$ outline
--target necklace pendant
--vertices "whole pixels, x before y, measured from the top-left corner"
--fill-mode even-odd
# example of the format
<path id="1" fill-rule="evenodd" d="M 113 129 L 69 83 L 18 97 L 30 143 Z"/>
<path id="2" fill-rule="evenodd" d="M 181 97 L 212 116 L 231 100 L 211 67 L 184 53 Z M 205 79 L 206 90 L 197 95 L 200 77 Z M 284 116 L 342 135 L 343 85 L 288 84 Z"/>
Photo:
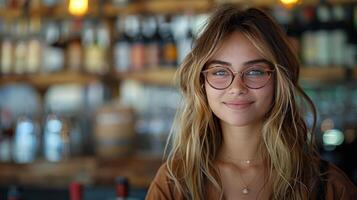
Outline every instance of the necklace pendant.
<path id="1" fill-rule="evenodd" d="M 249 189 L 246 187 L 242 189 L 242 193 L 245 195 L 247 195 L 249 193 Z"/>

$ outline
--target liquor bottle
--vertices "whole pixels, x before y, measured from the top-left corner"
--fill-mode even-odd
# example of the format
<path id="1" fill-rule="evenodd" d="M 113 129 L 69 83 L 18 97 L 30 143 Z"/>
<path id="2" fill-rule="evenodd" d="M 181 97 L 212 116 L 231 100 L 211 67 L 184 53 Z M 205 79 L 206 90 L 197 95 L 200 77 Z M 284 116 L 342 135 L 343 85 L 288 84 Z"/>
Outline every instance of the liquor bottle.
<path id="1" fill-rule="evenodd" d="M 49 114 L 47 117 L 45 124 L 44 135 L 44 155 L 47 160 L 52 162 L 56 162 L 64 159 L 68 157 L 70 152 L 70 143 L 68 125 L 61 118 L 54 114 Z"/>
<path id="2" fill-rule="evenodd" d="M 108 55 L 111 42 L 110 35 L 110 27 L 107 21 L 101 20 L 97 26 L 96 37 L 96 42 L 99 48 L 99 53 L 98 60 L 100 60 L 100 67 L 98 71 L 99 73 L 103 74 L 109 72 L 110 69 L 109 68 L 110 63 L 108 61 Z"/>
<path id="3" fill-rule="evenodd" d="M 144 68 L 145 56 L 145 49 L 144 42 L 141 29 L 141 25 L 140 20 L 138 16 L 130 16 L 126 19 L 128 20 L 126 26 L 127 28 L 128 26 L 128 32 L 131 37 L 132 37 L 131 50 L 131 69 L 135 71 L 139 71 L 143 69 Z"/>
<path id="4" fill-rule="evenodd" d="M 129 183 L 127 178 L 123 177 L 119 176 L 121 177 L 117 177 L 115 181 L 116 185 L 115 189 L 116 193 L 117 200 L 124 200 L 128 197 L 129 189 Z"/>
<path id="5" fill-rule="evenodd" d="M 35 73 L 39 71 L 41 67 L 42 48 L 42 42 L 40 38 L 41 27 L 41 23 L 40 18 L 36 17 L 32 17 L 29 22 L 29 32 L 28 45 L 28 49 L 26 69 L 26 73 Z"/>
<path id="6" fill-rule="evenodd" d="M 126 30 L 126 22 L 125 18 L 121 17 L 116 18 L 115 27 L 115 41 L 113 57 L 113 61 L 115 68 L 116 72 L 128 72 L 131 64 L 131 46 L 130 37 L 127 35 Z"/>
<path id="7" fill-rule="evenodd" d="M 10 22 L 4 21 L 3 26 L 3 30 L 0 47 L 0 73 L 3 74 L 9 74 L 13 71 L 14 59 L 13 61 L 14 40 L 12 30 L 11 32 L 12 25 Z"/>
<path id="8" fill-rule="evenodd" d="M 69 32 L 65 33 L 68 34 L 68 39 L 66 47 L 66 59 L 67 63 L 66 64 L 68 68 L 69 71 L 78 72 L 82 71 L 82 66 L 83 54 L 81 36 L 82 22 L 79 18 L 75 20 L 69 21 L 66 22 L 66 28 L 67 30 L 67 27 Z"/>
<path id="9" fill-rule="evenodd" d="M 161 38 L 159 32 L 157 23 L 155 17 L 151 16 L 152 17 L 148 17 L 143 21 L 142 25 L 143 25 L 142 33 L 144 37 L 145 49 L 145 59 L 144 63 L 146 67 L 151 68 L 157 68 L 160 64 L 160 46 Z"/>
<path id="10" fill-rule="evenodd" d="M 58 72 L 62 70 L 63 70 L 64 66 L 65 54 L 65 45 L 62 31 L 62 25 L 60 22 L 54 21 L 48 21 L 45 26 L 44 29 L 44 39 L 45 41 L 43 55 L 42 67 L 41 71 L 45 73 L 49 73 Z"/>
<path id="11" fill-rule="evenodd" d="M 27 39 L 28 33 L 27 24 L 25 20 L 23 19 L 19 19 L 16 24 L 15 27 L 15 36 L 14 55 L 14 73 L 18 74 L 22 74 L 26 72 L 27 58 L 28 46 Z"/>
<path id="12" fill-rule="evenodd" d="M 330 51 L 330 61 L 332 65 L 339 66 L 343 66 L 346 64 L 345 60 L 345 55 L 348 54 L 348 47 L 347 40 L 348 38 L 347 33 L 345 30 L 347 29 L 345 19 L 347 18 L 345 10 L 343 6 L 339 5 L 334 5 L 336 6 L 333 6 L 331 11 L 333 26 L 330 31 L 329 35 L 330 37 L 329 42 L 331 46 Z"/>
<path id="13" fill-rule="evenodd" d="M 163 39 L 161 47 L 161 56 L 162 58 L 161 63 L 163 66 L 170 67 L 176 67 L 177 63 L 177 46 L 171 30 L 171 24 L 169 20 L 162 16 L 162 17 L 159 18 L 160 30 L 160 34 Z"/>
<path id="14" fill-rule="evenodd" d="M 70 198 L 68 199 L 73 200 L 81 200 L 85 199 L 82 197 L 84 196 L 83 193 L 83 185 L 81 183 L 77 182 L 72 182 L 69 186 L 69 192 Z"/>
<path id="15" fill-rule="evenodd" d="M 95 36 L 96 38 L 94 23 L 90 21 L 86 21 L 84 24 L 83 29 L 83 35 L 82 39 L 83 47 L 83 64 L 86 72 L 94 72 L 96 67 L 98 67 L 98 57 L 97 59 L 98 52 L 98 48 L 95 42 Z"/>
<path id="16" fill-rule="evenodd" d="M 131 197 L 129 193 L 130 187 L 129 182 L 127 178 L 122 176 L 120 176 L 116 178 L 115 181 L 116 187 L 115 185 L 116 196 L 116 200 L 137 200 L 137 198 Z"/>
<path id="17" fill-rule="evenodd" d="M 175 36 L 176 39 L 177 37 L 177 61 L 178 63 L 182 63 L 187 54 L 191 51 L 193 39 L 193 35 L 191 25 L 192 21 L 191 16 L 180 16 L 176 18 L 175 23 L 176 30 L 174 30 Z"/>
<path id="18" fill-rule="evenodd" d="M 317 6 L 316 11 L 316 17 L 318 24 L 318 30 L 316 30 L 315 35 L 316 45 L 317 49 L 316 60 L 316 64 L 319 66 L 326 66 L 330 64 L 330 49 L 335 47 L 330 46 L 329 36 L 330 26 L 329 22 L 331 21 L 331 9 L 328 5 L 324 4 L 321 4 Z"/>
<path id="19" fill-rule="evenodd" d="M 99 23 L 95 22 L 91 23 L 89 22 L 84 30 L 83 36 L 84 58 L 84 66 L 86 71 L 90 73 L 97 74 L 102 74 L 107 73 L 109 69 L 106 57 L 107 51 L 109 44 L 109 35 L 107 25 L 103 22 Z"/>
<path id="20" fill-rule="evenodd" d="M 316 10 L 312 7 L 309 6 L 302 9 L 301 16 L 299 17 L 301 22 L 301 27 L 303 27 L 302 32 L 303 32 L 301 38 L 301 54 L 302 60 L 305 66 L 312 66 L 316 65 L 316 56 L 318 49 L 316 41 L 316 37 L 315 33 L 317 24 L 316 19 Z"/>
<path id="21" fill-rule="evenodd" d="M 13 144 L 13 157 L 15 162 L 18 163 L 30 163 L 34 161 L 36 157 L 37 153 L 38 139 L 37 127 L 34 121 L 30 119 L 30 118 L 26 116 L 23 116 L 18 119 L 16 126 L 14 139 Z"/>

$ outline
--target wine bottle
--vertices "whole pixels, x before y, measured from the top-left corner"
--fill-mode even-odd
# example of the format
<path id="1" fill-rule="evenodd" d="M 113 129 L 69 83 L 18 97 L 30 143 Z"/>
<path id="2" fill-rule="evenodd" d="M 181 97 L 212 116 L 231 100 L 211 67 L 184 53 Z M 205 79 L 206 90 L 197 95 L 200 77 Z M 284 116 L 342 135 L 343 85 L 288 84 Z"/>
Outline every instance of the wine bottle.
<path id="1" fill-rule="evenodd" d="M 131 46 L 130 39 L 125 30 L 125 18 L 123 17 L 119 17 L 116 19 L 115 26 L 115 42 L 113 56 L 113 60 L 115 67 L 116 72 L 125 72 L 129 71 L 131 54 L 131 49 L 130 51 Z"/>
<path id="2" fill-rule="evenodd" d="M 83 193 L 83 185 L 81 183 L 77 182 L 72 182 L 69 186 L 69 192 L 70 198 L 68 199 L 73 200 L 81 200 L 85 199 L 82 197 L 84 196 Z"/>

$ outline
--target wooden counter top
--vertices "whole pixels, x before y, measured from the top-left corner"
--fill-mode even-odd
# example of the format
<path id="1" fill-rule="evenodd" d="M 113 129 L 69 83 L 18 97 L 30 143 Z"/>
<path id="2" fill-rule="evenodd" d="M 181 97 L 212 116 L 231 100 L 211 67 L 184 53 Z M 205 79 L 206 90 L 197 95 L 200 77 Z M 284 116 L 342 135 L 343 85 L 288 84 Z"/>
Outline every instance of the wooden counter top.
<path id="1" fill-rule="evenodd" d="M 139 155 L 134 155 L 129 157 L 110 160 L 104 160 L 94 157 L 83 157 L 73 158 L 59 162 L 54 163 L 43 160 L 37 160 L 31 164 L 0 163 L 0 185 L 6 185 L 17 184 L 15 185 L 57 187 L 66 188 L 72 181 L 76 180 L 88 185 L 114 185 L 114 181 L 117 176 L 124 176 L 130 179 L 129 180 L 132 187 L 145 188 L 149 186 L 149 185 L 163 161 L 160 157 Z"/>

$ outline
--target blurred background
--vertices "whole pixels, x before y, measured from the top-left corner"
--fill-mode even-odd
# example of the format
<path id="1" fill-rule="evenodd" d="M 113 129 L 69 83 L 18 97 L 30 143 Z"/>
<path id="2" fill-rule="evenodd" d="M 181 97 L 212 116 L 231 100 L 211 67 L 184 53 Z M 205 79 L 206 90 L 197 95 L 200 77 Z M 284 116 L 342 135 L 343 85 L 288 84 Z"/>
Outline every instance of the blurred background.
<path id="1" fill-rule="evenodd" d="M 0 0 L 0 199 L 96 199 L 107 200 L 128 194 L 133 199 L 143 199 L 150 183 L 161 163 L 166 140 L 177 108 L 180 104 L 181 96 L 173 80 L 175 71 L 191 48 L 193 40 L 197 37 L 211 11 L 219 4 L 234 3 L 244 8 L 254 6 L 266 10 L 284 27 L 300 58 L 302 65 L 300 79 L 302 86 L 316 104 L 318 111 L 317 137 L 319 150 L 323 157 L 341 167 L 353 182 L 357 185 L 357 166 L 355 157 L 357 146 L 357 1 L 352 0 L 156 0 Z M 306 119 L 310 124 L 311 116 L 307 114 Z"/>

